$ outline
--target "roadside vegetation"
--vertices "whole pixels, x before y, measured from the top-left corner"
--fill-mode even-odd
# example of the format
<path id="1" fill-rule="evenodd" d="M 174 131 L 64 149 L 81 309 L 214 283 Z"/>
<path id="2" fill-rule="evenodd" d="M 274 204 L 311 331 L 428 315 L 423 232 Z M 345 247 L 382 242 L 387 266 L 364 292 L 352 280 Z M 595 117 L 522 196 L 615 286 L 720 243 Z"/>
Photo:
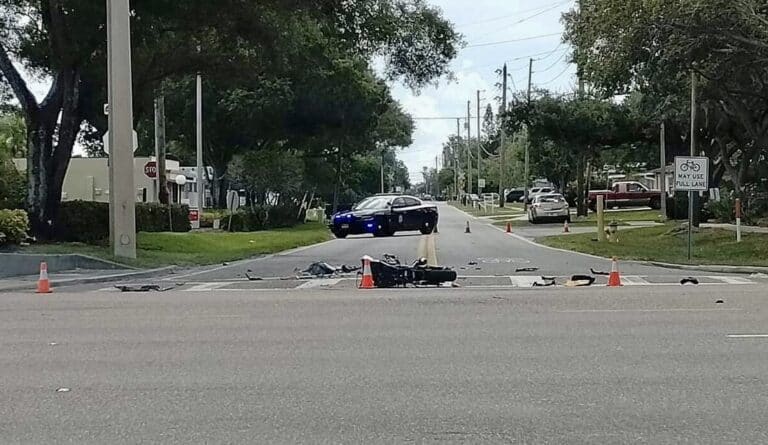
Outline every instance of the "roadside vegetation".
<path id="1" fill-rule="evenodd" d="M 605 257 L 617 257 L 624 260 L 634 260 L 655 261 L 682 264 L 687 264 L 687 232 L 676 225 L 671 223 L 660 226 L 619 231 L 619 243 L 597 242 L 595 233 L 545 237 L 536 241 L 545 245 Z M 726 230 L 701 228 L 694 235 L 694 247 L 692 264 L 755 266 L 768 266 L 768 234 L 744 233 L 742 243 L 737 243 L 735 232 Z"/>
<path id="2" fill-rule="evenodd" d="M 327 241 L 331 238 L 328 229 L 320 224 L 312 223 L 285 229 L 268 230 L 249 233 L 203 232 L 191 233 L 139 233 L 137 240 L 137 259 L 133 261 L 121 259 L 117 261 L 111 254 L 112 250 L 107 246 L 90 245 L 82 243 L 62 243 L 33 245 L 23 249 L 22 253 L 53 254 L 82 254 L 117 262 L 133 267 L 152 268 L 171 265 L 186 266 L 210 265 L 224 262 L 233 261 L 274 253 Z"/>

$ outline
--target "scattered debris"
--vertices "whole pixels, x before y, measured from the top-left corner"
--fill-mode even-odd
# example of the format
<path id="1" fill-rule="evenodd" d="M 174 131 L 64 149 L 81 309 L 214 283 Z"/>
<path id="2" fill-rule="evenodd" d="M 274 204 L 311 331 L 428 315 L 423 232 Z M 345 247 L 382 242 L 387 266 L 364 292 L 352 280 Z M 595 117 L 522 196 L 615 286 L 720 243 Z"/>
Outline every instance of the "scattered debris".
<path id="1" fill-rule="evenodd" d="M 325 262 L 314 262 L 306 269 L 301 272 L 300 279 L 336 276 L 342 273 L 346 274 L 356 272 L 360 270 L 360 267 L 350 266 L 344 265 L 337 267 Z"/>
<path id="2" fill-rule="evenodd" d="M 542 280 L 548 281 L 552 281 L 556 280 L 556 277 L 552 277 L 542 276 Z"/>
<path id="3" fill-rule="evenodd" d="M 768 274 L 762 273 L 754 273 L 749 276 L 752 278 L 764 279 L 768 278 Z"/>
<path id="4" fill-rule="evenodd" d="M 609 272 L 601 271 L 597 271 L 592 268 L 590 268 L 590 271 L 593 275 L 608 276 L 611 274 Z"/>
<path id="5" fill-rule="evenodd" d="M 533 287 L 548 287 L 555 286 L 556 282 L 554 278 L 549 279 L 544 277 L 542 277 L 542 282 L 537 281 L 532 284 Z"/>
<path id="6" fill-rule="evenodd" d="M 51 342 L 50 341 L 49 346 L 56 346 L 59 344 L 56 342 Z"/>
<path id="7" fill-rule="evenodd" d="M 61 388 L 57 388 L 56 391 L 58 393 L 66 393 L 71 391 L 71 389 L 66 387 L 59 387 Z"/>
<path id="8" fill-rule="evenodd" d="M 480 271 L 483 269 L 480 267 L 476 267 L 475 269 L 476 271 Z"/>
<path id="9" fill-rule="evenodd" d="M 175 286 L 164 288 L 160 285 L 148 284 L 142 285 L 118 285 L 114 286 L 122 292 L 149 292 L 153 291 L 158 292 L 164 292 L 172 289 L 176 287 Z"/>
<path id="10" fill-rule="evenodd" d="M 221 264 L 224 266 L 228 266 L 230 264 L 226 262 L 225 262 Z"/>
<path id="11" fill-rule="evenodd" d="M 688 284 L 694 285 L 698 285 L 699 283 L 698 279 L 697 279 L 693 277 L 686 277 L 688 278 L 683 278 L 680 282 L 681 285 L 690 285 Z"/>
<path id="12" fill-rule="evenodd" d="M 515 272 L 534 272 L 539 270 L 539 268 L 535 267 L 523 267 L 515 269 Z"/>
<path id="13" fill-rule="evenodd" d="M 470 266 L 474 266 L 478 265 L 478 262 L 476 261 L 471 261 L 467 264 Z"/>
<path id="14" fill-rule="evenodd" d="M 720 299 L 722 300 L 718 300 L 714 303 L 719 304 L 724 304 L 724 300 Z"/>
<path id="15" fill-rule="evenodd" d="M 454 288 L 458 288 L 462 287 L 459 283 L 453 282 L 451 282 L 451 287 Z"/>
<path id="16" fill-rule="evenodd" d="M 462 267 L 464 266 L 458 268 L 461 270 L 467 270 L 467 267 Z"/>
<path id="17" fill-rule="evenodd" d="M 249 271 L 245 273 L 246 278 L 250 281 L 263 281 L 263 279 L 262 277 L 254 276 L 250 275 L 248 272 L 252 272 L 250 270 Z"/>
<path id="18" fill-rule="evenodd" d="M 565 286 L 570 287 L 581 287 L 590 286 L 595 283 L 595 278 L 591 276 L 583 275 L 574 275 L 566 282 Z"/>

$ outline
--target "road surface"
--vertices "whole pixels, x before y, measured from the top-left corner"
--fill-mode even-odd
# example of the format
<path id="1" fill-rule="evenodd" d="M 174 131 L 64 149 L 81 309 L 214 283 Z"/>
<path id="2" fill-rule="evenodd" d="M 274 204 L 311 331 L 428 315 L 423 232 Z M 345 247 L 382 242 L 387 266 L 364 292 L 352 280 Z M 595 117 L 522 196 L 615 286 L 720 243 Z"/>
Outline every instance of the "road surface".
<path id="1" fill-rule="evenodd" d="M 176 286 L 182 291 L 210 291 L 216 289 L 239 291 L 308 288 L 350 289 L 356 286 L 355 276 L 329 280 L 296 280 L 297 275 L 314 262 L 321 261 L 339 266 L 345 264 L 359 267 L 362 256 L 380 257 L 384 253 L 394 254 L 407 263 L 421 257 L 429 258 L 430 263 L 453 267 L 461 275 L 458 284 L 464 287 L 481 288 L 510 287 L 529 287 L 535 282 L 542 282 L 542 276 L 557 278 L 558 285 L 562 285 L 574 274 L 590 274 L 591 269 L 607 272 L 611 269 L 610 261 L 595 257 L 543 247 L 531 242 L 529 233 L 524 232 L 508 234 L 486 220 L 474 218 L 451 206 L 441 203 L 439 207 L 440 214 L 439 233 L 427 236 L 417 233 L 402 233 L 390 238 L 374 238 L 370 235 L 355 236 L 272 256 L 230 264 L 190 270 L 157 279 L 164 287 Z M 619 264 L 625 284 L 637 286 L 676 285 L 691 272 L 649 266 L 629 262 Z M 765 280 L 706 273 L 696 276 L 703 285 L 730 285 L 751 284 Z M 77 290 L 109 290 L 111 284 L 84 287 Z M 246 275 L 263 279 L 259 281 L 247 281 Z M 598 276 L 598 284 L 605 284 L 606 277 Z M 464 233 L 468 221 L 471 233 Z"/>
<path id="2" fill-rule="evenodd" d="M 768 315 L 763 285 L 733 287 L 647 287 L 523 290 L 439 290 L 353 291 L 177 292 L 140 294 L 100 293 L 61 293 L 50 295 L 4 294 L 0 300 L 0 373 L 3 377 L 0 427 L 2 443 L 568 443 L 766 443 L 768 436 L 764 410 L 768 402 Z"/>

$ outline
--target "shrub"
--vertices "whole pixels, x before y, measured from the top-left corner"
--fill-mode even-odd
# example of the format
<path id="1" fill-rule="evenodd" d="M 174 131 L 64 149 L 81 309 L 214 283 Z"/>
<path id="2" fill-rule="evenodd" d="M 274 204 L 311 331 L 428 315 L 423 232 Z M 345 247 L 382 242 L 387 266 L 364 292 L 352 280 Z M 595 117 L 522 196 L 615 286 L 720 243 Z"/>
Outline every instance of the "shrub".
<path id="1" fill-rule="evenodd" d="M 60 241 L 77 242 L 92 244 L 102 244 L 108 241 L 109 235 L 109 204 L 99 202 L 72 201 L 61 203 L 59 221 L 55 231 L 55 238 Z M 164 232 L 169 230 L 168 205 L 154 204 L 136 203 L 136 226 L 138 232 Z M 189 210 L 186 205 L 174 205 L 172 208 L 173 232 L 186 232 L 190 231 Z"/>
<path id="2" fill-rule="evenodd" d="M 708 204 L 708 209 L 716 220 L 721 223 L 729 223 L 735 221 L 735 213 L 734 200 L 728 195 L 722 195 L 720 201 L 710 201 Z"/>
<path id="3" fill-rule="evenodd" d="M 0 244 L 7 243 L 14 244 L 18 244 L 25 240 L 29 227 L 29 221 L 27 213 L 22 210 L 0 210 Z"/>
<path id="4" fill-rule="evenodd" d="M 10 161 L 6 162 L 0 161 L 0 209 L 20 209 L 24 208 L 26 193 L 26 182 L 23 174 L 17 170 Z"/>
<path id="5" fill-rule="evenodd" d="M 266 230 L 276 228 L 283 228 L 292 227 L 298 224 L 302 219 L 296 217 L 300 209 L 296 206 L 253 206 L 241 210 L 233 215 L 231 231 L 236 232 L 248 232 Z M 228 218 L 223 218 L 222 223 L 223 228 L 228 222 Z"/>

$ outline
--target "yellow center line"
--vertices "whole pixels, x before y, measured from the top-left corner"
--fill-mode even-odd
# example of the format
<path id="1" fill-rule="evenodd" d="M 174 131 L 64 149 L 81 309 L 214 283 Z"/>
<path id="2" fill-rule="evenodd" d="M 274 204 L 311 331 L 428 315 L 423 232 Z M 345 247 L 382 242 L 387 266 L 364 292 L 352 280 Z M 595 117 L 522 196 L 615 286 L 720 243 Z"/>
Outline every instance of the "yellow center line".
<path id="1" fill-rule="evenodd" d="M 426 257 L 429 265 L 434 266 L 439 266 L 436 249 L 436 237 L 433 233 L 427 237 L 426 245 L 427 245 L 427 253 Z"/>

